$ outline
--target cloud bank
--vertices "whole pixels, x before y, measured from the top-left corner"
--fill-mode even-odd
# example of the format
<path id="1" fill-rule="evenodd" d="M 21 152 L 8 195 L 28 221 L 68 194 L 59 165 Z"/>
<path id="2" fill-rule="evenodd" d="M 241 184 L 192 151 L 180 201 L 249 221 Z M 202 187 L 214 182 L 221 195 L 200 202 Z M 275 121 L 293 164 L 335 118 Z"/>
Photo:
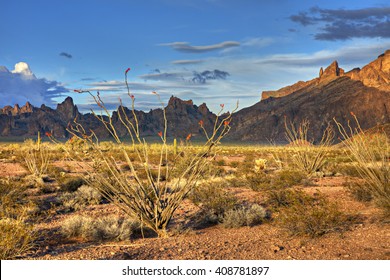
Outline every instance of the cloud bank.
<path id="1" fill-rule="evenodd" d="M 30 69 L 27 63 L 23 62 L 20 62 L 15 65 L 15 70 L 10 71 L 4 66 L 0 66 L 0 106 L 2 107 L 8 105 L 20 104 L 21 105 L 26 103 L 27 101 L 36 106 L 40 106 L 41 104 L 45 104 L 49 106 L 53 106 L 57 103 L 53 99 L 61 96 L 69 90 L 56 81 L 49 81 L 35 76 Z"/>
<path id="2" fill-rule="evenodd" d="M 314 7 L 307 11 L 303 11 L 295 15 L 290 16 L 291 20 L 304 26 L 315 25 L 320 25 L 318 32 L 313 35 L 316 40 L 324 40 L 328 41 L 343 40 L 355 38 L 390 38 L 390 6 L 387 7 L 371 7 L 353 10 L 343 9 L 322 9 L 318 7 Z"/>

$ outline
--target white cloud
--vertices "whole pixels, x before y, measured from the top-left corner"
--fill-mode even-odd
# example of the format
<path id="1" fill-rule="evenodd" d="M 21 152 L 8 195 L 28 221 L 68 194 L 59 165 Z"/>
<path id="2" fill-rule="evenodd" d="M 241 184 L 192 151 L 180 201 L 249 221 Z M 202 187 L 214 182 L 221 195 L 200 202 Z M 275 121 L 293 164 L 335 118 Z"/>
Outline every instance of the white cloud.
<path id="1" fill-rule="evenodd" d="M 36 106 L 40 106 L 42 103 L 50 106 L 56 105 L 52 98 L 60 97 L 64 93 L 69 91 L 66 88 L 56 81 L 51 81 L 41 78 L 37 78 L 30 69 L 28 64 L 24 62 L 20 62 L 15 65 L 15 70 L 10 71 L 4 66 L 0 66 L 0 107 L 8 105 L 20 104 L 21 105 L 26 103 L 27 101 Z"/>

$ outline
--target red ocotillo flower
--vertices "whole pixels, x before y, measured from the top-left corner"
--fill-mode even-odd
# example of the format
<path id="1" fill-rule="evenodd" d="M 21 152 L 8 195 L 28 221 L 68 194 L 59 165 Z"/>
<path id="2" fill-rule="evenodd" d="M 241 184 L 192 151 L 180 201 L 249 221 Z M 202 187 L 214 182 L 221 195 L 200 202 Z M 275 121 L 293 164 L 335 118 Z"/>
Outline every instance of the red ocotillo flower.
<path id="1" fill-rule="evenodd" d="M 158 131 L 158 136 L 161 137 L 162 137 L 163 133 L 161 130 L 159 133 Z"/>
<path id="2" fill-rule="evenodd" d="M 224 108 L 224 104 L 220 104 L 220 107 L 223 108 Z"/>
<path id="3" fill-rule="evenodd" d="M 224 126 L 228 126 L 230 124 L 230 120 L 225 120 L 224 122 Z"/>
<path id="4" fill-rule="evenodd" d="M 127 74 L 131 69 L 132 68 L 127 68 L 125 72 L 125 75 L 127 75 Z"/>
<path id="5" fill-rule="evenodd" d="M 130 95 L 130 97 L 133 101 L 135 98 L 135 96 L 134 95 Z"/>
<path id="6" fill-rule="evenodd" d="M 82 91 L 77 89 L 74 89 L 74 92 L 79 93 L 83 92 Z"/>
<path id="7" fill-rule="evenodd" d="M 353 114 L 355 113 L 351 111 L 350 114 L 354 117 L 357 115 Z"/>
<path id="8" fill-rule="evenodd" d="M 45 132 L 45 134 L 47 137 L 51 137 L 52 135 L 52 133 L 50 132 Z"/>
<path id="9" fill-rule="evenodd" d="M 157 92 L 156 91 L 152 91 L 152 95 L 153 94 L 157 95 Z"/>
<path id="10" fill-rule="evenodd" d="M 201 121 L 200 119 L 199 124 L 202 128 L 204 124 L 203 120 L 202 119 Z"/>
<path id="11" fill-rule="evenodd" d="M 186 140 L 189 141 L 191 139 L 192 135 L 191 133 L 187 135 Z"/>

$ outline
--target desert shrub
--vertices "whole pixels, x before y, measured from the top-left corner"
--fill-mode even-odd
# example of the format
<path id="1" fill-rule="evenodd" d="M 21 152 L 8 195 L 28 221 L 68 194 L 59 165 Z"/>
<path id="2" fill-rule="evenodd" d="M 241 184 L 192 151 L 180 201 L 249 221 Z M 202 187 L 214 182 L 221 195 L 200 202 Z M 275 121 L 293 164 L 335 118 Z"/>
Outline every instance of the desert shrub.
<path id="1" fill-rule="evenodd" d="M 222 221 L 222 225 L 227 228 L 236 228 L 244 226 L 252 226 L 257 225 L 263 222 L 267 215 L 265 209 L 261 206 L 257 204 L 253 204 L 248 208 L 242 207 L 235 209 L 231 209 L 225 212 Z"/>
<path id="2" fill-rule="evenodd" d="M 220 159 L 216 161 L 215 160 L 215 164 L 218 166 L 225 166 L 226 165 L 226 161 L 224 159 Z"/>
<path id="3" fill-rule="evenodd" d="M 330 232 L 341 231 L 347 230 L 350 226 L 353 219 L 338 209 L 337 204 L 329 202 L 326 198 L 320 195 L 313 197 L 308 196 L 306 197 L 299 195 L 300 199 L 296 199 L 290 204 L 282 209 L 279 214 L 278 218 L 280 226 L 284 228 L 292 235 L 307 235 L 311 237 L 317 237 Z"/>
<path id="4" fill-rule="evenodd" d="M 231 161 L 229 165 L 234 168 L 237 168 L 240 164 L 240 162 L 236 161 Z"/>
<path id="5" fill-rule="evenodd" d="M 76 215 L 68 218 L 62 222 L 61 227 L 61 232 L 66 238 L 75 237 L 89 238 L 92 234 L 92 230 L 94 219 L 90 217 L 80 216 L 81 215 Z"/>
<path id="6" fill-rule="evenodd" d="M 67 209 L 72 210 L 77 210 L 82 209 L 89 205 L 94 205 L 98 204 L 102 202 L 102 196 L 100 192 L 95 188 L 90 186 L 84 185 L 83 185 L 74 192 L 72 193 L 64 193 L 59 199 L 64 207 Z"/>
<path id="7" fill-rule="evenodd" d="M 342 184 L 348 189 L 352 196 L 354 198 L 358 201 L 363 202 L 368 202 L 373 200 L 373 195 L 371 189 L 371 187 L 365 182 L 352 182 L 348 181 Z"/>
<path id="8" fill-rule="evenodd" d="M 33 247 L 36 234 L 32 225 L 27 222 L 34 211 L 35 206 L 28 198 L 25 193 L 25 187 L 21 186 L 20 183 L 13 180 L 8 180 L 0 179 L 0 259 L 4 260 L 7 259 L 13 259 L 20 256 L 25 253 Z"/>
<path id="9" fill-rule="evenodd" d="M 114 216 L 107 216 L 109 217 L 104 217 L 97 220 L 94 224 L 92 231 L 92 236 L 93 240 L 97 241 L 114 240 L 119 241 L 128 240 L 132 237 L 134 233 L 140 231 L 140 225 L 139 221 L 132 219 L 128 219 L 118 218 Z"/>
<path id="10" fill-rule="evenodd" d="M 271 188 L 272 184 L 272 179 L 271 175 L 261 172 L 262 173 L 253 174 L 249 174 L 246 176 L 247 186 L 253 190 L 256 191 L 266 190 Z"/>
<path id="11" fill-rule="evenodd" d="M 316 172 L 321 171 L 324 166 L 325 165 L 328 151 L 332 143 L 334 135 L 333 131 L 329 125 L 324 131 L 322 138 L 315 146 L 313 141 L 308 138 L 309 124 L 309 120 L 304 120 L 297 128 L 291 121 L 288 125 L 287 120 L 285 120 L 286 137 L 289 142 L 289 148 L 293 154 L 291 159 L 294 165 L 299 169 L 304 172 L 308 175 L 312 175 Z"/>
<path id="12" fill-rule="evenodd" d="M 34 242 L 36 235 L 34 231 L 32 226 L 27 224 L 23 219 L 18 219 L 4 218 L 0 220 L 0 259 L 2 260 L 13 259 L 22 255 L 28 251 L 33 248 Z"/>
<path id="13" fill-rule="evenodd" d="M 25 151 L 24 149 L 23 154 L 25 164 L 31 175 L 32 179 L 35 179 L 38 186 L 43 186 L 43 178 L 47 173 L 48 168 L 50 161 L 50 151 L 48 145 L 41 143 L 41 139 L 39 133 L 37 142 L 31 141 L 26 141 L 24 144 Z"/>
<path id="14" fill-rule="evenodd" d="M 291 187 L 295 185 L 299 185 L 303 179 L 308 178 L 304 172 L 298 170 L 284 169 L 279 171 L 272 174 L 267 173 L 263 172 L 259 172 L 255 174 L 251 174 L 245 177 L 247 181 L 249 187 L 253 190 L 257 191 L 266 190 L 270 190 Z"/>
<path id="15" fill-rule="evenodd" d="M 366 184 L 363 185 L 366 191 L 370 192 L 376 203 L 384 212 L 386 218 L 390 218 L 390 149 L 389 140 L 385 132 L 367 133 L 361 129 L 360 125 L 356 116 L 351 112 L 356 122 L 356 126 L 354 129 L 350 124 L 347 129 L 335 120 L 341 134 L 344 139 L 343 143 L 349 151 L 351 157 L 356 163 L 356 169 L 359 175 L 359 177 L 365 180 Z"/>
<path id="16" fill-rule="evenodd" d="M 88 240 L 99 241 L 106 241 L 113 240 L 118 241 L 129 240 L 133 234 L 140 231 L 140 223 L 133 219 L 129 219 L 119 218 L 115 216 L 109 216 L 97 219 L 92 219 L 94 218 L 77 215 L 64 220 L 61 227 L 61 231 L 64 236 L 68 238 L 75 237 L 80 237 Z"/>
<path id="17" fill-rule="evenodd" d="M 223 188 L 223 184 L 209 182 L 211 183 L 205 183 L 199 186 L 191 192 L 189 198 L 193 203 L 199 207 L 205 212 L 209 214 L 214 215 L 219 218 L 221 218 L 225 212 L 229 210 L 234 208 L 237 202 L 236 198 L 229 192 Z"/>
<path id="18" fill-rule="evenodd" d="M 287 187 L 291 187 L 295 185 L 299 185 L 301 183 L 303 179 L 307 178 L 306 174 L 300 170 L 284 169 L 275 174 L 275 176 L 272 181 L 274 188 Z"/>
<path id="19" fill-rule="evenodd" d="M 73 192 L 77 191 L 79 187 L 86 183 L 84 179 L 80 177 L 69 177 L 65 179 L 64 180 L 61 184 L 61 190 L 67 192 Z"/>
<path id="20" fill-rule="evenodd" d="M 310 197 L 301 190 L 288 188 L 280 188 L 282 189 L 277 189 L 269 190 L 267 193 L 267 199 L 266 204 L 271 208 L 276 211 L 280 211 L 280 208 L 287 207 L 291 206 L 295 204 L 302 204 L 306 203 L 307 200 L 310 200 Z"/>

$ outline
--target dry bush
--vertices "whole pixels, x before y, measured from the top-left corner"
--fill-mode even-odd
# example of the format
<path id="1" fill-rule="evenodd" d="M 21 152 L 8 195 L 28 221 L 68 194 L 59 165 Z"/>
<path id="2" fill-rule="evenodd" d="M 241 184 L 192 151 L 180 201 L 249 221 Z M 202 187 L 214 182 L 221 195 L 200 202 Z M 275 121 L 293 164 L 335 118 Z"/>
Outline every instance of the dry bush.
<path id="1" fill-rule="evenodd" d="M 359 175 L 359 177 L 365 180 L 366 184 L 362 185 L 366 191 L 370 192 L 377 205 L 382 208 L 386 217 L 390 217 L 390 150 L 389 139 L 384 131 L 375 133 L 367 133 L 361 129 L 360 125 L 356 116 L 352 113 L 351 113 L 354 118 L 357 126 L 354 128 L 350 125 L 346 128 L 342 126 L 339 122 L 335 121 L 344 140 L 343 143 L 350 153 L 351 158 L 356 162 L 355 167 Z"/>
<path id="2" fill-rule="evenodd" d="M 89 240 L 96 241 L 120 241 L 129 240 L 133 235 L 141 230 L 141 226 L 139 222 L 133 219 L 129 219 L 119 218 L 113 215 L 96 219 L 89 217 L 77 215 L 64 220 L 61 227 L 61 231 L 64 236 L 68 238 L 79 237 Z"/>
<path id="3" fill-rule="evenodd" d="M 189 197 L 192 202 L 196 205 L 201 208 L 208 218 L 215 217 L 213 220 L 217 222 L 222 218 L 225 212 L 234 208 L 237 203 L 237 200 L 231 193 L 224 189 L 223 184 L 211 182 L 207 183 L 207 182 L 197 187 L 198 188 L 193 189 Z"/>
<path id="4" fill-rule="evenodd" d="M 88 157 L 99 161 L 103 167 L 104 172 L 95 172 L 85 168 L 88 175 L 85 179 L 89 185 L 95 185 L 107 200 L 115 204 L 130 217 L 137 219 L 143 224 L 155 231 L 159 237 L 168 237 L 167 228 L 176 210 L 182 202 L 196 186 L 207 165 L 208 158 L 219 144 L 221 140 L 230 130 L 231 113 L 220 116 L 223 111 L 223 106 L 217 115 L 212 130 L 208 131 L 204 128 L 203 120 L 199 121 L 200 127 L 203 131 L 207 139 L 205 144 L 198 147 L 195 152 L 188 151 L 192 158 L 181 172 L 176 173 L 176 178 L 171 176 L 175 173 L 180 156 L 175 149 L 170 148 L 167 142 L 167 120 L 164 107 L 159 95 L 153 91 L 162 105 L 163 123 L 163 130 L 158 133 L 161 144 L 157 146 L 157 152 L 153 151 L 154 147 L 148 144 L 140 134 L 138 118 L 135 108 L 134 96 L 130 92 L 127 77 L 128 69 L 125 73 L 125 81 L 131 101 L 131 111 L 127 112 L 122 104 L 118 109 L 117 116 L 122 125 L 126 130 L 132 143 L 133 150 L 130 155 L 128 148 L 118 135 L 118 128 L 114 126 L 112 117 L 99 93 L 95 96 L 90 91 L 77 91 L 81 93 L 88 92 L 101 109 L 101 114 L 91 112 L 104 126 L 110 136 L 114 139 L 115 153 L 106 153 L 93 131 L 86 131 L 82 125 L 75 120 L 68 130 L 77 141 L 81 141 L 88 146 Z M 81 153 L 69 153 L 74 160 L 90 164 L 91 170 L 95 170 L 86 156 Z M 130 175 L 124 172 L 119 162 L 124 160 L 130 169 Z M 134 155 L 143 168 L 137 170 L 133 157 Z M 187 143 L 191 136 L 187 135 Z"/>
<path id="5" fill-rule="evenodd" d="M 288 188 L 297 185 L 301 184 L 302 180 L 306 178 L 306 174 L 299 170 L 283 169 L 272 174 L 268 173 L 260 172 L 246 176 L 246 178 L 248 185 L 251 189 L 256 191 L 269 190 L 274 190 L 282 188 Z"/>
<path id="6" fill-rule="evenodd" d="M 281 209 L 278 217 L 279 225 L 287 230 L 292 235 L 307 235 L 311 237 L 317 237 L 330 232 L 341 232 L 347 230 L 351 225 L 353 218 L 340 211 L 336 203 L 331 203 L 324 197 L 320 195 L 313 197 L 308 196 L 301 193 L 290 201 L 287 206 L 285 206 Z"/>
<path id="7" fill-rule="evenodd" d="M 31 179 L 39 186 L 43 186 L 43 179 L 47 173 L 48 168 L 50 161 L 50 151 L 48 145 L 41 143 L 40 133 L 38 135 L 38 139 L 36 142 L 32 141 L 26 141 L 23 148 L 24 148 L 23 155 L 26 166 L 29 171 L 31 175 Z"/>
<path id="8" fill-rule="evenodd" d="M 2 218 L 0 221 L 0 260 L 14 259 L 21 256 L 28 251 L 33 248 L 34 242 L 36 237 L 36 233 L 34 232 L 33 227 L 25 222 L 24 219 L 20 219 Z"/>
<path id="9" fill-rule="evenodd" d="M 65 193 L 59 197 L 59 199 L 62 205 L 67 209 L 72 210 L 70 211 L 82 209 L 89 205 L 93 205 L 100 204 L 102 201 L 102 194 L 95 188 L 90 186 L 84 185 L 80 187 L 74 192 L 72 193 Z"/>
<path id="10" fill-rule="evenodd" d="M 225 213 L 222 220 L 222 225 L 226 228 L 236 228 L 244 226 L 252 226 L 260 224 L 266 219 L 267 214 L 265 209 L 261 206 L 257 204 L 253 204 L 249 208 L 243 207 L 235 209 L 231 209 L 226 212 Z"/>
<path id="11" fill-rule="evenodd" d="M 13 181 L 0 180 L 0 257 L 2 260 L 9 259 L 13 259 L 22 255 L 33 247 L 36 236 L 32 226 L 26 222 L 30 217 L 31 212 L 35 209 L 31 201 L 28 200 L 24 192 L 25 189 Z"/>
<path id="12" fill-rule="evenodd" d="M 317 172 L 321 171 L 324 166 L 326 162 L 326 158 L 329 148 L 333 142 L 334 133 L 331 127 L 329 125 L 324 131 L 322 137 L 319 143 L 315 145 L 313 141 L 308 138 L 309 125 L 309 121 L 305 120 L 296 127 L 291 121 L 288 125 L 287 120 L 285 120 L 286 137 L 289 142 L 289 149 L 291 149 L 293 153 L 291 159 L 293 163 L 296 167 L 310 176 Z"/>
<path id="13" fill-rule="evenodd" d="M 84 183 L 85 185 L 85 181 L 83 178 L 79 177 L 68 177 L 63 180 L 60 187 L 62 191 L 69 192 L 74 192 L 78 190 Z"/>

